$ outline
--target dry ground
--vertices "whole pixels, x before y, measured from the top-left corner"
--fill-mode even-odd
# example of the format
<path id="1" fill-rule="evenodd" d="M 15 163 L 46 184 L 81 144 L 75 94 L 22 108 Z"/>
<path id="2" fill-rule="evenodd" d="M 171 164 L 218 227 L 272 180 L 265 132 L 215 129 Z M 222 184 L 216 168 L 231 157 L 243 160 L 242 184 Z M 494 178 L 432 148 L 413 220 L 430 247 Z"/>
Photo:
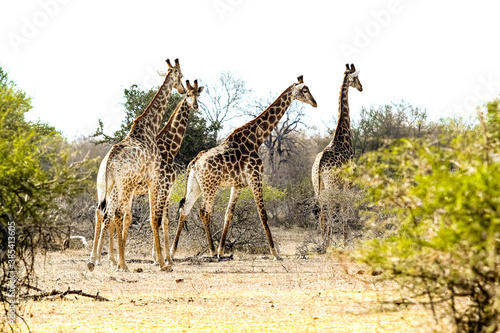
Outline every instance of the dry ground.
<path id="1" fill-rule="evenodd" d="M 247 332 L 270 331 L 297 332 L 402 332 L 441 331 L 435 325 L 429 312 L 420 307 L 402 308 L 381 307 L 379 300 L 398 296 L 394 286 L 362 282 L 373 278 L 363 268 L 352 263 L 341 263 L 330 255 L 312 255 L 304 259 L 298 259 L 294 252 L 302 237 L 299 232 L 273 230 L 281 245 L 282 261 L 276 262 L 266 256 L 235 253 L 234 260 L 221 262 L 180 262 L 175 264 L 173 272 L 159 272 L 157 267 L 143 261 L 128 263 L 130 272 L 115 272 L 106 260 L 91 273 L 85 268 L 90 250 L 68 250 L 64 252 L 51 252 L 39 261 L 39 287 L 46 290 L 80 289 L 87 293 L 97 293 L 113 301 L 101 302 L 86 297 L 71 295 L 59 300 L 29 301 L 22 310 L 32 332 Z M 195 254 L 181 248 L 177 258 Z M 127 259 L 143 260 L 147 258 L 128 253 Z M 140 267 L 142 272 L 133 272 Z"/>

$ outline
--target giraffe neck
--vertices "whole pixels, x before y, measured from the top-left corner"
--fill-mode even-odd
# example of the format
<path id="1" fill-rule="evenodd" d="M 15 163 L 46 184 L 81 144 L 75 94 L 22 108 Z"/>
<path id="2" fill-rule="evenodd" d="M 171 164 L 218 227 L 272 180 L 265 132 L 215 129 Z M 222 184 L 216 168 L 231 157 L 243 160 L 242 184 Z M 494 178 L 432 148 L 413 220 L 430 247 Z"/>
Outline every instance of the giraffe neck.
<path id="1" fill-rule="evenodd" d="M 173 160 L 179 151 L 184 137 L 191 108 L 185 96 L 182 101 L 178 105 L 161 131 L 157 134 L 156 138 L 158 146 L 163 157 L 168 163 L 173 163 Z"/>
<path id="2" fill-rule="evenodd" d="M 335 132 L 334 136 L 328 147 L 333 148 L 341 151 L 343 156 L 350 159 L 353 155 L 352 141 L 351 137 L 350 120 L 350 116 L 348 102 L 348 93 L 349 89 L 348 78 L 348 74 L 345 75 L 341 88 L 339 98 L 339 114 L 338 123 Z"/>
<path id="3" fill-rule="evenodd" d="M 159 129 L 164 116 L 173 87 L 173 81 L 171 73 L 169 71 L 162 85 L 142 114 L 135 119 L 128 136 L 147 138 L 154 140 Z"/>
<path id="4" fill-rule="evenodd" d="M 292 91 L 293 85 L 291 85 L 268 107 L 259 115 L 254 119 L 234 131 L 230 135 L 226 140 L 226 142 L 234 140 L 237 141 L 242 141 L 242 136 L 246 137 L 248 144 L 252 145 L 254 149 L 258 149 L 273 130 L 275 128 L 293 100 L 292 95 Z"/>

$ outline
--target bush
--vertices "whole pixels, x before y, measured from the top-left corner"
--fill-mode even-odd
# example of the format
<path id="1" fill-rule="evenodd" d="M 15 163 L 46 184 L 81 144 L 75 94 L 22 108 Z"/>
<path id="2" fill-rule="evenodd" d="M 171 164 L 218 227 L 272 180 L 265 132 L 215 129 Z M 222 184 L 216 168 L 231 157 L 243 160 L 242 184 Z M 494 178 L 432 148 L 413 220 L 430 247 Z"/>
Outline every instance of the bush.
<path id="1" fill-rule="evenodd" d="M 389 222 L 396 227 L 392 235 L 368 241 L 357 253 L 357 257 L 375 270 L 383 270 L 385 279 L 398 281 L 408 294 L 407 300 L 428 305 L 436 317 L 440 316 L 439 309 L 445 309 L 445 314 L 452 315 L 458 332 L 495 332 L 498 328 L 499 313 L 500 251 L 500 183 L 497 177 L 500 173 L 500 130 L 500 110 L 497 101 L 489 104 L 487 118 L 480 117 L 480 129 L 458 134 L 454 139 L 446 138 L 439 142 L 430 142 L 423 140 L 401 140 L 382 151 L 369 154 L 360 160 L 353 177 L 357 183 L 367 185 L 368 198 L 383 210 L 392 214 Z"/>
<path id="2" fill-rule="evenodd" d="M 19 314 L 19 295 L 30 290 L 37 281 L 34 270 L 35 250 L 39 244 L 46 248 L 51 247 L 51 241 L 66 233 L 66 212 L 60 207 L 73 200 L 78 193 L 82 191 L 91 172 L 92 166 L 96 167 L 95 161 L 81 160 L 70 163 L 70 155 L 69 146 L 63 137 L 50 126 L 42 123 L 34 123 L 26 121 L 23 115 L 31 109 L 30 99 L 10 81 L 0 67 L 0 229 L 2 233 L 2 247 L 0 263 L 3 272 L 0 282 L 0 298 L 10 325 Z M 2 329 L 7 321 L 2 321 Z"/>

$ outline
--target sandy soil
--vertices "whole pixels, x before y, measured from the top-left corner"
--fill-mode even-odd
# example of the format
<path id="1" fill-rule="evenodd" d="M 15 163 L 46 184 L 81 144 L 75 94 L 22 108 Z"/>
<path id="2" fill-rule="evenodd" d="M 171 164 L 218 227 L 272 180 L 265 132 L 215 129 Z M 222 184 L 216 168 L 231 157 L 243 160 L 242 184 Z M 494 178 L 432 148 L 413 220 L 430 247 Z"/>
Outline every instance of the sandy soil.
<path id="1" fill-rule="evenodd" d="M 22 310 L 32 332 L 256 332 L 261 331 L 294 332 L 409 332 L 432 331 L 433 319 L 429 312 L 419 307 L 403 308 L 382 307 L 378 301 L 398 296 L 392 284 L 367 284 L 374 278 L 364 268 L 352 263 L 341 263 L 329 254 L 307 256 L 307 259 L 298 259 L 295 254 L 295 248 L 301 237 L 294 232 L 280 231 L 282 261 L 274 261 L 268 256 L 235 253 L 233 261 L 207 262 L 197 260 L 175 263 L 173 272 L 161 272 L 142 257 L 135 257 L 133 253 L 128 253 L 130 272 L 115 272 L 106 260 L 91 273 L 85 268 L 90 250 L 68 250 L 64 252 L 51 252 L 39 261 L 39 287 L 45 290 L 65 290 L 69 288 L 92 294 L 98 293 L 112 301 L 102 302 L 90 298 L 74 295 L 43 301 L 29 301 Z M 179 252 L 177 257 L 181 258 L 195 253 Z"/>

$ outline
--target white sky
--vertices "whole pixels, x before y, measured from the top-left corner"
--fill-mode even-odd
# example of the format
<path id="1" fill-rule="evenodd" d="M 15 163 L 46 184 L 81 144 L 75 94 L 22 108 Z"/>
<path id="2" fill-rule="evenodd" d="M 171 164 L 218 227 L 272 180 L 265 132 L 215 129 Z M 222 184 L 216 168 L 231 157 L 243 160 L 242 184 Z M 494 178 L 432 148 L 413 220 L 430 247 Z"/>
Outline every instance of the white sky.
<path id="1" fill-rule="evenodd" d="M 123 118 L 122 105 L 123 90 L 138 82 L 148 89 L 163 82 L 155 70 L 166 70 L 165 59 L 179 58 L 185 79 L 207 81 L 217 78 L 221 71 L 230 70 L 247 82 L 257 98 L 268 97 L 270 91 L 279 94 L 302 74 L 318 104 L 317 110 L 308 106 L 306 122 L 324 132 L 326 124 L 337 113 L 339 90 L 346 62 L 353 62 L 359 71 L 364 90 L 362 94 L 352 89 L 349 98 L 352 117 L 356 116 L 362 106 L 378 105 L 401 99 L 426 108 L 432 119 L 457 113 L 462 115 L 474 112 L 475 107 L 497 96 L 500 92 L 499 2 L 482 0 L 471 1 L 389 0 L 329 1 L 262 0 L 106 1 L 51 0 L 23 1 L 5 0 L 0 3 L 0 65 L 19 86 L 33 98 L 33 109 L 28 115 L 31 120 L 40 119 L 60 129 L 70 139 L 92 133 L 97 127 L 99 117 L 103 120 L 109 133 L 117 129 Z"/>

